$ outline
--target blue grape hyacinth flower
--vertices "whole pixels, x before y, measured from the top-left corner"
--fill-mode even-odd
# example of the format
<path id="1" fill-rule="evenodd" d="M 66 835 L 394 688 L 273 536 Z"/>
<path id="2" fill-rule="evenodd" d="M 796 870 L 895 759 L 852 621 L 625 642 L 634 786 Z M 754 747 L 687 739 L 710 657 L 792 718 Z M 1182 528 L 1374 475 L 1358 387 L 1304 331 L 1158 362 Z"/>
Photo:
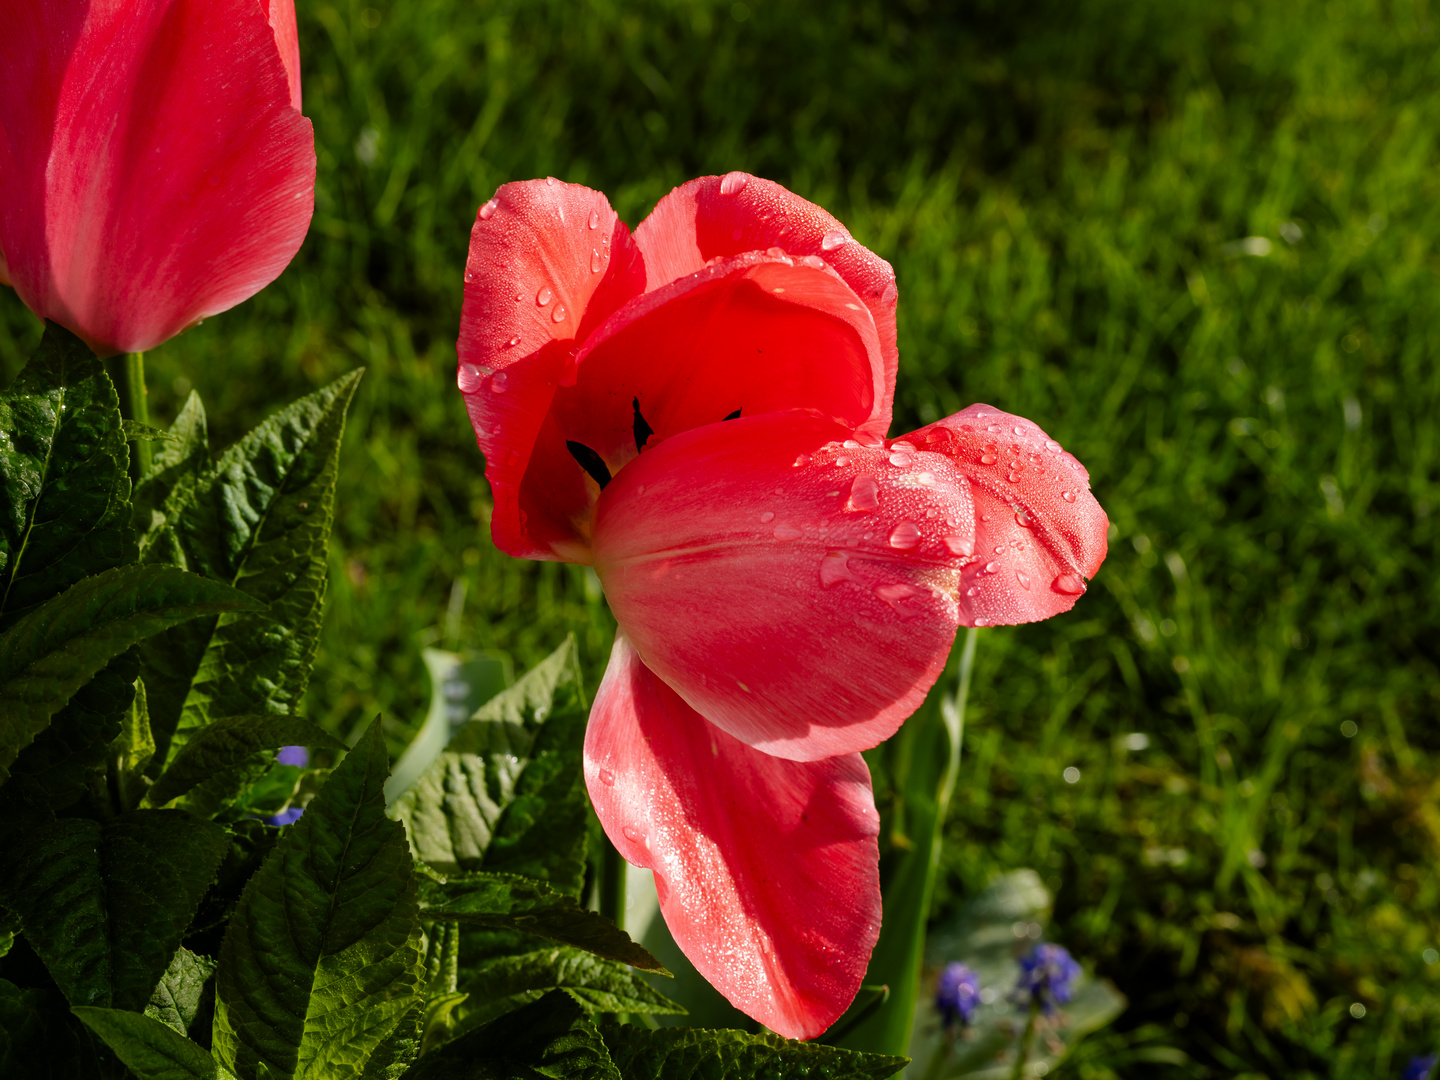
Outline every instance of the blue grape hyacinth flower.
<path id="1" fill-rule="evenodd" d="M 1440 1053 L 1413 1057 L 1401 1074 L 1401 1080 L 1430 1080 L 1437 1063 L 1440 1063 Z"/>
<path id="2" fill-rule="evenodd" d="M 1072 999 L 1075 982 L 1081 973 L 1081 967 L 1063 947 L 1050 943 L 1038 943 L 1019 961 L 1021 972 L 1015 996 L 1022 1004 L 1037 1004 L 1046 1016 L 1053 1014 L 1057 1005 L 1063 1005 Z"/>
<path id="3" fill-rule="evenodd" d="M 966 963 L 952 962 L 943 969 L 938 979 L 935 997 L 935 1007 L 940 1014 L 943 1028 L 949 1029 L 958 1021 L 961 1026 L 969 1026 L 980 1001 L 978 976 Z"/>
<path id="4" fill-rule="evenodd" d="M 303 767 L 308 764 L 308 749 L 303 746 L 287 746 L 280 748 L 277 757 L 277 764 Z"/>

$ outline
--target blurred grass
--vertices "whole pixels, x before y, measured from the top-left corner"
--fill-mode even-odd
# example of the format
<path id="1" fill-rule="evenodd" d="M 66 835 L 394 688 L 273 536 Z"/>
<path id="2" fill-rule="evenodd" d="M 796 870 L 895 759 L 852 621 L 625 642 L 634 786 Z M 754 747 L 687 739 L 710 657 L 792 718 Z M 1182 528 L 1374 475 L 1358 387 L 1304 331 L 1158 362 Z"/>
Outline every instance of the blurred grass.
<path id="1" fill-rule="evenodd" d="M 1431 5 L 1423 0 L 1239 3 L 1121 0 L 942 3 L 493 0 L 300 0 L 306 111 L 314 119 L 321 163 L 315 222 L 300 257 L 275 286 L 149 356 L 153 411 L 166 418 L 196 386 L 222 445 L 281 402 L 359 363 L 368 367 L 345 444 L 326 628 L 309 702 L 312 715 L 343 735 L 382 711 L 396 752 L 425 715 L 421 645 L 435 640 L 508 651 L 524 666 L 577 629 L 593 686 L 614 625 L 580 570 L 508 560 L 489 545 L 482 464 L 452 382 L 464 255 L 475 208 L 504 180 L 550 174 L 602 188 L 632 226 L 668 188 L 694 175 L 744 167 L 828 206 L 897 268 L 901 289 L 897 433 L 979 400 L 1031 417 L 1083 460 L 1114 523 L 1110 558 L 1076 612 L 1046 625 L 983 632 L 941 902 L 947 909 L 1001 868 L 1035 865 L 1058 895 L 1056 937 L 1120 984 L 1132 1008 L 1061 1069 L 1073 1077 L 1383 1077 L 1440 1031 L 1440 968 L 1421 955 L 1440 946 L 1440 630 L 1436 514 L 1440 506 L 1440 310 L 1436 290 L 1440 57 Z M 38 326 L 7 290 L 0 297 L 0 378 L 9 379 L 38 339 Z"/>

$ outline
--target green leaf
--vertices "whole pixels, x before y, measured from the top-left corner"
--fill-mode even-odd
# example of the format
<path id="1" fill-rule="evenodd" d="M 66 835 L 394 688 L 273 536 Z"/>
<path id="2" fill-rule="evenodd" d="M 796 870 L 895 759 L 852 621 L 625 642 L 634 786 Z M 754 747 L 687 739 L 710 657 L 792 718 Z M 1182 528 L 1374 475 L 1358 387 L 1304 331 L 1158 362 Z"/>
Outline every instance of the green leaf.
<path id="1" fill-rule="evenodd" d="M 78 1006 L 72 1011 L 112 1049 L 122 1062 L 142 1080 L 218 1080 L 219 1071 L 210 1053 L 166 1024 L 141 1013 L 105 1008 Z"/>
<path id="2" fill-rule="evenodd" d="M 23 748 L 32 742 L 73 695 L 110 661 L 138 641 L 182 622 L 221 612 L 254 611 L 257 601 L 229 587 L 171 567 L 125 566 L 87 578 L 32 611 L 0 636 L 0 783 L 9 775 L 9 767 Z"/>
<path id="3" fill-rule="evenodd" d="M 176 489 L 190 485 L 211 468 L 206 415 L 198 394 L 192 391 L 168 432 L 172 439 L 154 450 L 150 469 L 135 487 L 132 499 L 134 525 L 139 538 L 140 561 L 170 563 L 185 566 L 185 558 L 174 532 L 164 513 L 165 505 Z"/>
<path id="4" fill-rule="evenodd" d="M 552 989 L 565 989 L 589 1013 L 684 1014 L 686 1010 L 651 987 L 647 981 L 626 965 L 599 958 L 577 948 L 560 946 L 489 958 L 465 967 L 465 984 L 470 996 L 461 1013 L 460 1032 L 467 1031 L 541 997 Z"/>
<path id="5" fill-rule="evenodd" d="M 332 775 L 298 823 L 288 828 L 260 870 L 250 879 L 229 924 L 221 949 L 213 1044 L 217 1059 L 243 1080 L 259 1077 L 262 1064 L 281 1076 L 360 1077 L 373 1053 L 418 1001 L 423 974 L 412 862 L 401 826 L 385 817 L 383 791 L 387 762 L 381 727 L 377 719 Z"/>
<path id="6" fill-rule="evenodd" d="M 175 757 L 149 790 L 146 801 L 148 805 L 161 806 L 185 794 L 202 782 L 228 774 L 260 751 L 270 750 L 289 745 L 327 748 L 344 751 L 345 743 L 300 716 L 235 716 L 218 719 L 197 733 Z M 238 785 L 229 795 L 233 799 L 245 789 Z M 192 807 L 193 812 L 203 812 Z"/>
<path id="7" fill-rule="evenodd" d="M 511 687 L 494 696 L 452 736 L 448 747 L 394 806 L 393 814 L 404 823 L 417 857 L 445 873 L 481 870 L 510 872 L 543 879 L 557 889 L 578 898 L 584 875 L 587 806 L 581 764 L 587 708 L 578 662 L 578 650 L 572 637 Z"/>
<path id="8" fill-rule="evenodd" d="M 9 391 L 0 396 L 0 632 L 81 579 L 133 561 L 136 548 L 130 525 L 128 457 L 115 390 L 99 361 L 85 344 L 67 330 L 48 322 L 38 350 Z"/>
<path id="9" fill-rule="evenodd" d="M 643 970 L 669 974 L 660 963 L 607 918 L 581 907 L 573 898 L 553 890 L 540 881 L 504 874 L 483 873 L 450 880 L 444 885 L 428 887 L 421 908 L 424 918 L 454 920 L 473 926 L 523 932 L 576 947 L 607 959 L 615 960 Z"/>
<path id="10" fill-rule="evenodd" d="M 168 430 L 157 428 L 151 425 L 125 418 L 122 422 L 122 435 L 127 442 L 141 440 L 183 444 L 184 438 Z"/>
<path id="11" fill-rule="evenodd" d="M 393 804 L 430 766 L 448 744 L 454 732 L 473 716 L 478 709 L 513 681 L 509 659 L 503 656 L 487 654 L 459 654 L 427 647 L 422 654 L 430 680 L 431 694 L 426 719 L 421 729 L 396 763 L 386 787 L 387 803 Z"/>
<path id="12" fill-rule="evenodd" d="M 62 997 L 52 989 L 22 989 L 0 978 L 0 1076 L 17 1080 L 72 1080 L 119 1074 L 119 1067 L 110 1061 L 114 1072 L 97 1069 L 97 1054 L 89 1034 L 70 1012 Z"/>
<path id="13" fill-rule="evenodd" d="M 144 1011 L 146 1015 L 167 1025 L 183 1035 L 188 1032 L 198 1013 L 206 986 L 215 973 L 217 963 L 213 958 L 195 954 L 182 946 L 175 953 L 168 968 L 157 984 Z"/>
<path id="14" fill-rule="evenodd" d="M 587 1017 L 582 1007 L 562 991 L 553 991 L 537 1001 L 424 1056 L 405 1075 L 405 1080 L 532 1080 L 549 1077 L 570 1080 L 621 1080 L 622 1072 L 617 1069 L 600 1034 Z"/>
<path id="15" fill-rule="evenodd" d="M 71 1005 L 98 1005 L 141 1010 L 169 963 L 228 847 L 223 829 L 176 810 L 137 810 L 102 823 L 81 818 L 62 818 L 37 827 L 9 828 L 0 851 L 7 873 L 0 877 L 0 901 L 20 915 L 26 937 Z"/>
<path id="16" fill-rule="evenodd" d="M 13 912 L 0 907 L 0 958 L 6 956 L 12 948 L 20 930 L 20 923 L 19 916 Z M 0 1075 L 5 1075 L 1 1071 Z"/>
<path id="17" fill-rule="evenodd" d="M 620 1073 L 628 1080 L 750 1080 L 761 1077 L 770 1080 L 886 1080 L 907 1064 L 907 1058 L 865 1054 L 817 1044 L 787 1040 L 773 1034 L 751 1035 L 736 1031 L 676 1027 L 651 1030 L 633 1025 L 602 1021 L 599 1027 Z"/>
<path id="18" fill-rule="evenodd" d="M 121 730 L 109 747 L 108 756 L 112 784 L 124 810 L 133 809 L 140 803 L 146 793 L 148 781 L 144 773 L 154 755 L 155 747 L 148 720 L 148 712 L 143 682 L 135 681 L 135 694 L 130 707 L 123 711 Z"/>
<path id="19" fill-rule="evenodd" d="M 269 605 L 264 611 L 231 614 L 199 621 L 155 638 L 142 649 L 142 670 L 148 690 L 152 727 L 165 762 L 171 760 L 194 733 L 219 716 L 289 713 L 300 703 L 318 639 L 339 447 L 347 407 L 361 375 L 357 370 L 271 416 L 222 455 L 213 467 L 193 481 L 176 485 L 162 507 L 166 528 L 172 529 L 186 566 L 209 578 L 238 587 Z"/>

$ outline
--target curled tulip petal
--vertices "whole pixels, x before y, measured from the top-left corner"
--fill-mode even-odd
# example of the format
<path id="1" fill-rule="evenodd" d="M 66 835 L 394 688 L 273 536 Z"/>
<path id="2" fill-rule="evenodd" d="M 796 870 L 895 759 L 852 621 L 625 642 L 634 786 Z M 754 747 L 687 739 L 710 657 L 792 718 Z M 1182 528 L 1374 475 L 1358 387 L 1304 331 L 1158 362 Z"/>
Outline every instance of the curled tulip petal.
<path id="1" fill-rule="evenodd" d="M 947 457 L 871 438 L 851 439 L 849 430 L 809 411 L 793 410 L 692 429 L 649 449 L 621 471 L 598 500 L 593 540 L 594 563 L 613 611 L 645 663 L 705 718 L 752 747 L 793 760 L 812 760 L 871 747 L 890 735 L 918 705 L 944 666 L 961 615 L 957 598 L 962 566 L 971 559 L 976 525 L 968 485 Z"/>
<path id="2" fill-rule="evenodd" d="M 1014 624 L 1045 619 L 1070 609 L 1086 588 L 1085 581 L 1097 571 L 1107 552 L 1108 519 L 1090 491 L 1088 474 L 1080 463 L 1031 421 L 979 403 L 905 437 L 916 447 L 945 456 L 971 482 L 976 508 L 975 560 L 964 568 L 960 600 L 966 625 Z"/>
<path id="3" fill-rule="evenodd" d="M 557 427 L 548 419 L 552 398 L 573 350 L 620 305 L 643 290 L 644 270 L 628 231 L 599 191 L 547 179 L 505 184 L 479 211 L 472 231 L 458 348 L 458 383 L 482 451 L 495 502 L 492 530 L 496 545 L 509 554 L 533 558 L 583 561 L 592 499 Z M 534 470 L 536 481 L 526 484 L 527 470 Z"/>
<path id="4" fill-rule="evenodd" d="M 299 113 L 298 55 L 289 0 L 138 0 L 63 4 L 4 0 L 0 7 L 6 38 L 0 49 L 0 98 L 12 104 L 0 120 L 0 238 L 9 280 L 34 312 L 69 327 L 102 353 L 147 350 L 203 318 L 234 306 L 276 278 L 300 247 L 313 211 L 315 160 L 312 124 Z"/>
<path id="5" fill-rule="evenodd" d="M 898 359 L 895 316 L 898 294 L 891 265 L 853 239 L 846 227 L 828 212 L 769 180 L 736 172 L 692 180 L 666 195 L 636 230 L 635 239 L 645 258 L 648 291 L 702 269 L 710 260 L 777 247 L 792 256 L 823 260 L 853 289 L 874 320 L 884 367 L 886 393 L 875 403 L 880 435 L 889 427 Z"/>
<path id="6" fill-rule="evenodd" d="M 880 928 L 877 821 L 867 765 L 858 753 L 807 763 L 787 761 L 753 750 L 708 723 L 644 666 L 622 633 L 618 637 L 586 733 L 584 769 L 588 791 L 607 834 L 628 862 L 653 869 L 661 910 L 674 939 L 699 971 L 737 1007 L 784 1037 L 807 1038 L 820 1034 L 843 1012 L 858 991 Z"/>

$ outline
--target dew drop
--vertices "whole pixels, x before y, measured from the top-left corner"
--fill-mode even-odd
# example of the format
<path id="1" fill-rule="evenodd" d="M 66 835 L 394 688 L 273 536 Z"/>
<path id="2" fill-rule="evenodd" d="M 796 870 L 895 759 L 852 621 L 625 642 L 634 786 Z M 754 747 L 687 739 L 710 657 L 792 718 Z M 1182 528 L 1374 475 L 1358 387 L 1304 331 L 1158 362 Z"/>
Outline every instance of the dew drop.
<path id="1" fill-rule="evenodd" d="M 598 210 L 592 210 L 588 220 L 588 227 L 593 230 L 597 228 L 599 223 L 599 217 Z"/>
<path id="2" fill-rule="evenodd" d="M 1030 579 L 1028 575 L 1017 569 L 1016 572 L 1016 578 L 1023 589 L 1030 590 Z"/>
<path id="3" fill-rule="evenodd" d="M 802 467 L 810 464 L 812 459 L 811 459 L 810 455 L 802 453 L 798 455 L 793 464 L 793 467 Z"/>
<path id="4" fill-rule="evenodd" d="M 1006 478 L 1009 483 L 1018 483 L 1021 478 L 1020 473 L 1013 471 L 1008 473 Z"/>
<path id="5" fill-rule="evenodd" d="M 915 523 L 903 520 L 892 532 L 889 539 L 889 543 L 892 548 L 899 550 L 911 550 L 919 544 L 921 536 L 921 531 Z"/>
<path id="6" fill-rule="evenodd" d="M 866 512 L 873 511 L 878 507 L 879 501 L 878 495 L 879 489 L 875 477 L 865 472 L 856 476 L 853 482 L 848 504 L 849 508 L 857 511 Z"/>
<path id="7" fill-rule="evenodd" d="M 979 592 L 978 587 L 973 586 L 966 590 L 966 596 L 972 598 L 976 596 Z"/>
<path id="8" fill-rule="evenodd" d="M 498 198 L 492 198 L 480 207 L 478 216 L 483 220 L 489 220 L 495 212 L 498 206 Z"/>
<path id="9" fill-rule="evenodd" d="M 850 465 L 851 460 L 847 455 L 840 455 L 835 458 L 834 463 L 836 467 L 842 467 Z"/>
<path id="10" fill-rule="evenodd" d="M 1024 510 L 1020 510 L 1016 512 L 1015 518 L 1018 525 L 1024 528 L 1033 528 L 1033 522 Z"/>
<path id="11" fill-rule="evenodd" d="M 749 175 L 740 171 L 733 171 L 726 174 L 722 179 L 720 186 L 720 193 L 725 196 L 736 196 L 748 185 Z"/>
<path id="12" fill-rule="evenodd" d="M 855 575 L 848 565 L 848 556 L 845 552 L 833 551 L 820 560 L 819 579 L 823 587 L 830 588 L 844 581 L 857 581 Z"/>
<path id="13" fill-rule="evenodd" d="M 478 390 L 483 378 L 481 371 L 475 364 L 462 363 L 457 370 L 457 386 L 462 393 L 469 394 Z"/>
<path id="14" fill-rule="evenodd" d="M 552 313 L 552 321 L 556 323 L 562 322 L 566 317 L 567 312 L 563 305 L 557 305 Z"/>
<path id="15" fill-rule="evenodd" d="M 505 372 L 501 371 L 494 374 L 491 380 L 490 388 L 493 393 L 500 394 L 505 393 L 508 388 L 509 377 Z"/>
<path id="16" fill-rule="evenodd" d="M 1073 503 L 1077 500 L 1077 496 L 1075 492 L 1068 490 L 1063 490 L 1060 495 L 1066 502 Z"/>
<path id="17" fill-rule="evenodd" d="M 973 538 L 959 535 L 948 535 L 943 538 L 943 542 L 952 555 L 967 557 L 973 555 L 974 545 Z"/>
<path id="18" fill-rule="evenodd" d="M 973 621 L 973 625 L 978 628 L 983 627 L 989 624 L 990 620 L 984 617 L 976 617 Z"/>
<path id="19" fill-rule="evenodd" d="M 604 258 L 598 249 L 592 249 L 592 256 L 590 262 L 590 269 L 592 273 L 598 273 L 603 269 L 604 263 Z"/>
<path id="20" fill-rule="evenodd" d="M 980 459 L 981 463 L 987 465 L 992 465 L 996 463 L 997 459 L 995 455 L 991 453 L 984 453 Z"/>
<path id="21" fill-rule="evenodd" d="M 644 835 L 635 829 L 629 826 L 623 826 L 622 831 L 625 838 L 630 841 L 636 843 L 641 843 L 644 839 Z"/>
<path id="22" fill-rule="evenodd" d="M 1022 436 L 1026 434 L 1025 429 L 1021 426 L 1017 425 L 1012 428 L 1013 433 L 1018 436 Z"/>
<path id="23" fill-rule="evenodd" d="M 613 786 L 615 782 L 615 776 L 613 772 L 607 769 L 601 769 L 598 774 L 600 782 L 608 787 Z"/>
<path id="24" fill-rule="evenodd" d="M 908 453 L 913 454 L 917 452 L 917 447 L 913 444 L 907 441 L 897 441 L 892 443 L 890 449 L 894 452 Z"/>
<path id="25" fill-rule="evenodd" d="M 984 572 L 991 574 L 998 572 L 1000 568 L 1000 563 L 997 561 L 990 561 L 984 568 Z"/>
<path id="26" fill-rule="evenodd" d="M 837 230 L 832 230 L 825 233 L 822 239 L 821 244 L 822 250 L 827 252 L 832 251 L 842 246 L 847 243 L 849 238 L 843 231 Z"/>
<path id="27" fill-rule="evenodd" d="M 888 604 L 891 608 L 904 617 L 912 617 L 920 613 L 909 608 L 902 606 L 902 602 L 912 597 L 922 594 L 922 590 L 910 585 L 901 583 L 878 586 L 874 591 L 877 597 Z"/>
<path id="28" fill-rule="evenodd" d="M 536 298 L 536 304 L 542 307 L 549 304 L 553 297 L 553 293 L 549 286 L 543 286 L 537 291 Z"/>
<path id="29" fill-rule="evenodd" d="M 783 522 L 776 526 L 773 532 L 774 538 L 779 541 L 786 542 L 797 540 L 804 535 L 802 530 L 791 524 Z"/>
<path id="30" fill-rule="evenodd" d="M 1053 453 L 1061 452 L 1062 448 L 1061 444 L 1053 440 L 1048 440 L 1045 445 L 1047 450 Z"/>
<path id="31" fill-rule="evenodd" d="M 1069 573 L 1057 576 L 1052 583 L 1053 590 L 1059 593 L 1067 595 L 1079 595 L 1085 592 L 1084 582 L 1077 576 Z"/>
<path id="32" fill-rule="evenodd" d="M 506 347 L 513 347 L 518 345 L 521 339 L 519 335 L 514 335 L 506 341 Z"/>
<path id="33" fill-rule="evenodd" d="M 546 184 L 549 186 L 553 186 L 559 181 L 553 176 L 548 176 L 546 179 Z"/>
<path id="34" fill-rule="evenodd" d="M 759 521 L 763 524 L 767 524 L 772 521 L 773 521 L 776 515 L 773 512 L 767 511 L 760 515 Z"/>
<path id="35" fill-rule="evenodd" d="M 521 292 L 516 294 L 514 298 L 516 302 L 521 302 L 524 298 L 524 294 L 525 293 Z"/>
<path id="36" fill-rule="evenodd" d="M 857 449 L 860 447 L 860 443 L 853 439 L 846 439 L 842 445 L 847 449 Z"/>
<path id="37" fill-rule="evenodd" d="M 899 452 L 892 452 L 889 457 L 889 460 L 892 465 L 899 468 L 907 468 L 914 464 L 914 457 L 910 454 Z"/>

